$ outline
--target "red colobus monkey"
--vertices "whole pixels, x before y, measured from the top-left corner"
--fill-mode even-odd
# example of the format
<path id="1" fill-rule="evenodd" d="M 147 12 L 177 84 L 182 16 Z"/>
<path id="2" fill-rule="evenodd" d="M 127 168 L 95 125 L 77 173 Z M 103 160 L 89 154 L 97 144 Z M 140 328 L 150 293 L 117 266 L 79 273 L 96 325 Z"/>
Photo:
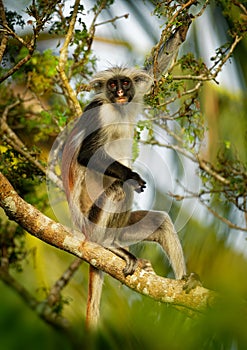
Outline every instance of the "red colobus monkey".
<path id="1" fill-rule="evenodd" d="M 136 117 L 143 110 L 143 96 L 150 90 L 153 80 L 150 70 L 141 70 L 133 68 L 115 67 L 96 74 L 91 82 L 91 86 L 95 91 L 95 96 L 86 108 L 65 142 L 62 158 L 62 178 L 73 221 L 77 227 L 88 239 L 111 249 L 126 260 L 125 275 L 131 274 L 135 271 L 136 259 L 122 246 L 127 246 L 129 242 L 143 240 L 156 242 L 160 244 L 167 256 L 173 269 L 176 279 L 180 279 L 186 274 L 186 270 L 182 248 L 176 232 L 169 216 L 166 212 L 148 211 L 132 211 L 133 195 L 135 190 L 138 194 L 145 190 L 146 184 L 141 175 L 131 169 L 132 145 L 130 141 L 133 137 Z M 90 282 L 87 313 L 87 325 L 96 325 L 99 315 L 99 305 L 104 273 L 91 266 L 90 271 Z M 187 29 L 181 27 L 165 45 L 159 57 L 158 66 L 162 73 L 166 69 L 171 60 L 177 52 L 179 46 L 184 39 Z"/>

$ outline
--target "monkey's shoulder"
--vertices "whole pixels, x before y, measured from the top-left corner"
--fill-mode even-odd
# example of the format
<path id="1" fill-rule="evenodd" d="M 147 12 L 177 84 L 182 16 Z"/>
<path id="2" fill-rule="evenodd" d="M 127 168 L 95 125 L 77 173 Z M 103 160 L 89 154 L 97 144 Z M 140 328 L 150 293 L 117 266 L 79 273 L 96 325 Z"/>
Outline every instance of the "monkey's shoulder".
<path id="1" fill-rule="evenodd" d="M 95 108 L 100 107 L 103 105 L 104 101 L 102 99 L 96 98 L 90 102 L 84 109 L 84 112 L 86 112 Z"/>
<path id="2" fill-rule="evenodd" d="M 92 124 L 92 122 L 95 126 L 96 124 L 100 127 L 102 127 L 110 124 L 111 123 L 118 122 L 123 119 L 124 119 L 125 113 L 123 113 L 122 108 L 116 108 L 115 104 L 110 103 L 107 101 L 103 99 L 99 98 L 96 98 L 91 101 L 89 105 L 86 106 L 83 112 L 81 119 L 78 124 L 80 127 L 84 127 L 86 128 Z"/>

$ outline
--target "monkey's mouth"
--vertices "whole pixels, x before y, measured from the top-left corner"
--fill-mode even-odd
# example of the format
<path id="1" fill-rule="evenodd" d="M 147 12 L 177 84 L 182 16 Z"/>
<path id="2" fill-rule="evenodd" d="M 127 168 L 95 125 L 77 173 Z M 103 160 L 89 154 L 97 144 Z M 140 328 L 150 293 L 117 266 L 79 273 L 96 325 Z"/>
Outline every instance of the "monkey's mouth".
<path id="1" fill-rule="evenodd" d="M 123 96 L 124 97 L 120 97 L 116 98 L 116 103 L 121 104 L 127 103 L 128 102 L 128 98 Z"/>

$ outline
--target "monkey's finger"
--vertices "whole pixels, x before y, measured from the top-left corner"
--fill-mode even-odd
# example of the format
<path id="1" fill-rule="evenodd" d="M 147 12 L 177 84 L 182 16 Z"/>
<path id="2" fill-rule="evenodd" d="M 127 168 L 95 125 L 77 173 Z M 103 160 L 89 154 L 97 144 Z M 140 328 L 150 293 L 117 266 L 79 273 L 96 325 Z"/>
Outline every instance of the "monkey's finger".
<path id="1" fill-rule="evenodd" d="M 142 186 L 141 186 L 135 189 L 136 192 L 139 193 L 144 192 L 144 189 L 147 187 L 144 185 Z"/>
<path id="2" fill-rule="evenodd" d="M 143 192 L 142 188 L 140 187 L 139 187 L 135 189 L 135 192 L 139 193 Z"/>
<path id="3" fill-rule="evenodd" d="M 138 261 L 135 257 L 134 259 L 130 259 L 127 261 L 126 262 L 126 266 L 123 270 L 123 272 L 125 276 L 132 275 L 134 273 L 137 266 Z"/>
<path id="4" fill-rule="evenodd" d="M 139 182 L 133 179 L 130 179 L 128 180 L 124 183 L 132 187 L 133 189 L 134 187 L 135 192 L 141 185 L 138 183 Z"/>
<path id="5" fill-rule="evenodd" d="M 146 183 L 142 185 L 141 186 L 141 192 L 143 192 L 146 188 Z"/>

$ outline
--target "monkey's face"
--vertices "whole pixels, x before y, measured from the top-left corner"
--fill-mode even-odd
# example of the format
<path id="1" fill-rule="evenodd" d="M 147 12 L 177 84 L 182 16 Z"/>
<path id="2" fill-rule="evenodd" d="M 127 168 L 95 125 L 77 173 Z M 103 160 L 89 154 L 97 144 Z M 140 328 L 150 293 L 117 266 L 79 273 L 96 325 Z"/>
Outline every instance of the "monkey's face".
<path id="1" fill-rule="evenodd" d="M 107 81 L 106 91 L 107 97 L 110 101 L 112 103 L 124 104 L 129 102 L 133 99 L 135 92 L 134 85 L 133 87 L 133 82 L 128 77 L 122 76 L 117 76 L 112 78 Z"/>

